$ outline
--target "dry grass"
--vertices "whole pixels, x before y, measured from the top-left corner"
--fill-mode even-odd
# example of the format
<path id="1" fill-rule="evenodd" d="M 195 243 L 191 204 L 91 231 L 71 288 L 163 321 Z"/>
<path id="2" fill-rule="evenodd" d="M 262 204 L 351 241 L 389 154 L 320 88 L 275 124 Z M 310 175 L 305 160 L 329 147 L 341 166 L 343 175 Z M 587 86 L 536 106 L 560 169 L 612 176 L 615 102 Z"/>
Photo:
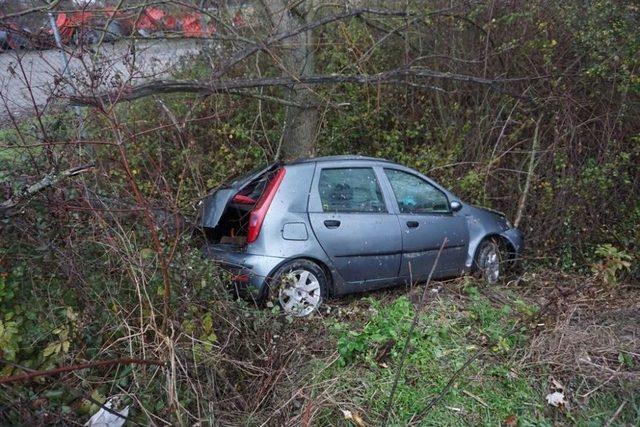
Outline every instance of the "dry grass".
<path id="1" fill-rule="evenodd" d="M 198 323 L 202 313 L 215 312 L 213 323 L 218 339 L 209 351 L 203 351 L 202 339 L 186 331 L 180 323 L 174 323 L 172 336 L 166 336 L 164 344 L 143 338 L 149 334 L 134 321 L 125 323 L 130 335 L 119 339 L 132 348 L 143 348 L 146 356 L 154 355 L 170 362 L 164 370 L 148 377 L 134 370 L 144 382 L 156 381 L 153 393 L 162 393 L 160 398 L 173 402 L 173 406 L 160 411 L 145 407 L 136 397 L 144 392 L 133 384 L 115 391 L 129 397 L 140 411 L 137 419 L 160 425 L 174 422 L 225 425 L 264 425 L 293 426 L 323 425 L 341 415 L 338 409 L 347 409 L 362 415 L 369 411 L 355 396 L 364 396 L 369 385 L 364 378 L 353 378 L 354 372 L 334 369 L 338 356 L 336 338 L 329 329 L 332 322 L 343 322 L 357 328 L 368 322 L 371 315 L 368 302 L 362 294 L 330 301 L 324 312 L 310 319 L 289 321 L 284 317 L 221 301 L 205 304 L 186 291 L 180 302 L 182 308 L 199 306 L 193 321 Z M 541 307 L 535 316 L 521 315 L 518 326 L 528 323 L 529 340 L 508 356 L 530 375 L 530 381 L 544 388 L 547 381 L 555 380 L 564 386 L 565 393 L 573 402 L 585 403 L 598 392 L 613 391 L 621 395 L 621 401 L 640 391 L 640 301 L 638 289 L 628 285 L 607 288 L 592 278 L 545 270 L 535 273 L 529 272 L 503 286 L 481 288 L 480 292 L 497 308 L 521 298 L 530 306 Z M 471 303 L 464 289 L 468 282 L 464 279 L 432 283 L 425 310 L 437 309 L 438 302 L 444 300 L 456 307 L 452 315 L 465 317 Z M 423 285 L 410 288 L 400 288 L 368 294 L 385 305 L 405 294 L 414 304 Z M 103 378 L 97 371 L 83 379 L 106 384 L 112 381 L 113 371 L 105 371 Z M 81 389 L 78 378 L 60 378 L 68 387 Z M 25 399 L 24 406 L 32 420 L 43 420 L 29 408 Z M 482 336 L 469 335 L 469 340 L 483 346 Z M 342 375 L 350 378 L 350 388 L 344 388 Z M 165 393 L 174 393 L 174 399 L 166 399 Z M 493 358 L 487 357 L 484 363 L 492 363 Z"/>
<path id="2" fill-rule="evenodd" d="M 640 389 L 640 300 L 637 288 L 631 286 L 607 287 L 591 278 L 546 272 L 544 276 L 528 277 L 529 298 L 537 301 L 544 307 L 544 311 L 522 359 L 523 365 L 536 368 L 542 373 L 547 373 L 566 387 L 576 399 L 586 399 L 597 391 L 614 390 L 618 393 L 631 395 Z"/>

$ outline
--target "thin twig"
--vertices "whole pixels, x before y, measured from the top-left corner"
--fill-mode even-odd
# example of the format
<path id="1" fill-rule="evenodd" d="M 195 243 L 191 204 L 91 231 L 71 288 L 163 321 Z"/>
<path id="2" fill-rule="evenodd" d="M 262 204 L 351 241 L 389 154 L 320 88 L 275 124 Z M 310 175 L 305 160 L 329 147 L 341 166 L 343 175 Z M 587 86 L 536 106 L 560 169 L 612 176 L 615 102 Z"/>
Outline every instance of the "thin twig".
<path id="1" fill-rule="evenodd" d="M 489 406 L 485 401 L 478 396 L 477 396 L 466 390 L 462 390 L 462 393 L 475 400 L 479 403 L 486 408 L 490 407 Z"/>
<path id="2" fill-rule="evenodd" d="M 61 373 L 70 372 L 78 370 L 87 369 L 104 366 L 108 366 L 122 364 L 128 364 L 151 365 L 164 366 L 163 362 L 155 360 L 150 360 L 127 358 L 119 358 L 121 359 L 107 360 L 103 360 L 81 364 L 62 367 L 44 371 L 37 371 L 0 378 L 0 384 L 4 384 L 12 382 L 25 381 L 38 377 L 55 375 Z"/>
<path id="3" fill-rule="evenodd" d="M 610 419 L 605 423 L 605 427 L 606 427 L 610 426 L 613 422 L 619 415 L 626 404 L 628 400 L 624 400 L 620 406 L 617 409 Z"/>
<path id="4" fill-rule="evenodd" d="M 440 393 L 436 397 L 432 399 L 420 415 L 422 417 L 426 416 L 434 406 L 442 400 L 446 395 L 448 391 L 459 376 L 467 367 L 481 355 L 486 351 L 486 348 L 482 348 L 468 358 L 461 368 L 460 368 L 454 373 Z"/>
<path id="5" fill-rule="evenodd" d="M 82 390 L 75 388 L 64 382 L 60 382 L 61 385 L 75 396 L 85 399 L 106 411 L 120 418 L 127 420 L 136 425 L 143 425 L 139 423 L 132 420 L 111 408 L 107 406 L 91 396 L 83 392 Z M 0 358 L 0 363 L 6 364 L 25 371 L 30 372 L 37 372 L 37 371 L 28 367 L 14 363 L 5 359 Z"/>
<path id="6" fill-rule="evenodd" d="M 526 201 L 531 184 L 536 162 L 536 155 L 539 145 L 539 135 L 540 125 L 543 117 L 542 113 L 537 121 L 535 127 L 530 158 L 526 180 L 524 189 L 519 202 L 516 216 L 514 222 L 514 226 L 518 227 L 523 216 Z"/>
<path id="7" fill-rule="evenodd" d="M 408 351 L 409 346 L 412 334 L 417 324 L 421 310 L 426 299 L 429 284 L 430 284 L 433 274 L 438 264 L 440 256 L 448 240 L 445 236 L 431 269 L 420 300 L 414 314 L 414 316 L 405 340 L 403 351 L 400 361 L 389 396 L 385 410 L 384 423 L 383 425 L 387 425 L 389 415 L 398 383 Z"/>

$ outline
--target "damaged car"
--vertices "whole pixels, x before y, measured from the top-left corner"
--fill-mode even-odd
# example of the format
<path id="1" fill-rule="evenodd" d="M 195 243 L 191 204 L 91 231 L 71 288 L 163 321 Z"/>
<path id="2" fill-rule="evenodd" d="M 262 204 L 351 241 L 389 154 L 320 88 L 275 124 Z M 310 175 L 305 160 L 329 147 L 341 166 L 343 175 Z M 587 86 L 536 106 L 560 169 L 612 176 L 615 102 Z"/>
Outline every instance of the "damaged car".
<path id="1" fill-rule="evenodd" d="M 203 254 L 231 272 L 235 288 L 240 293 L 260 302 L 268 299 L 278 303 L 286 314 L 305 317 L 316 311 L 326 298 L 425 280 L 433 268 L 440 246 L 447 239 L 432 277 L 439 279 L 474 273 L 481 275 L 490 284 L 496 283 L 503 273 L 506 263 L 517 259 L 523 251 L 523 235 L 499 212 L 466 204 L 433 180 L 412 169 L 386 160 L 359 156 L 332 156 L 270 164 L 255 170 L 211 192 L 201 203 L 200 222 L 206 238 Z"/>

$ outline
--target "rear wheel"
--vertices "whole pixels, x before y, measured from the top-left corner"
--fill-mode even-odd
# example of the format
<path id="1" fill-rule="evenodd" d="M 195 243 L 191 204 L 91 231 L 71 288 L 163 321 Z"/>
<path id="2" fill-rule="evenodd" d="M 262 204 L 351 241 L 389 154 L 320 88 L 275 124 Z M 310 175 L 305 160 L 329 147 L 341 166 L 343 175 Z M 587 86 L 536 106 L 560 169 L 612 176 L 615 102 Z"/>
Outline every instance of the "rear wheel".
<path id="1" fill-rule="evenodd" d="M 499 279 L 502 273 L 501 261 L 502 259 L 500 247 L 496 241 L 492 239 L 488 239 L 481 242 L 476 254 L 475 263 L 477 273 L 489 284 L 495 284 Z"/>
<path id="2" fill-rule="evenodd" d="M 269 287 L 269 296 L 270 300 L 278 303 L 286 314 L 298 317 L 304 317 L 309 315 L 318 309 L 326 295 L 327 283 L 327 278 L 322 268 L 313 262 L 308 260 L 296 260 L 285 264 L 277 270 L 270 282 Z"/>

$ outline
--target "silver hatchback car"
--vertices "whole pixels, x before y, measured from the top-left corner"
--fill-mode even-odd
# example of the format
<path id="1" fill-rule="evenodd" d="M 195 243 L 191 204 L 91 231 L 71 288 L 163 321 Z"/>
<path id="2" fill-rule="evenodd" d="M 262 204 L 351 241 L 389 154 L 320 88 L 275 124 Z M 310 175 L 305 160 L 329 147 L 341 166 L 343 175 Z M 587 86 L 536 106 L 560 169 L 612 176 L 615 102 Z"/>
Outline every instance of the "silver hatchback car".
<path id="1" fill-rule="evenodd" d="M 359 156 L 333 156 L 271 164 L 250 173 L 212 192 L 201 203 L 201 225 L 207 238 L 203 253 L 231 271 L 236 291 L 260 301 L 270 298 L 278 302 L 287 314 L 305 316 L 314 312 L 327 297 L 369 290 L 426 279 L 435 262 L 438 250 L 446 237 L 447 241 L 436 267 L 433 278 L 446 278 L 474 272 L 482 274 L 487 282 L 496 283 L 503 270 L 503 262 L 517 259 L 523 251 L 523 236 L 501 213 L 463 203 L 453 194 L 417 171 L 386 160 Z"/>

